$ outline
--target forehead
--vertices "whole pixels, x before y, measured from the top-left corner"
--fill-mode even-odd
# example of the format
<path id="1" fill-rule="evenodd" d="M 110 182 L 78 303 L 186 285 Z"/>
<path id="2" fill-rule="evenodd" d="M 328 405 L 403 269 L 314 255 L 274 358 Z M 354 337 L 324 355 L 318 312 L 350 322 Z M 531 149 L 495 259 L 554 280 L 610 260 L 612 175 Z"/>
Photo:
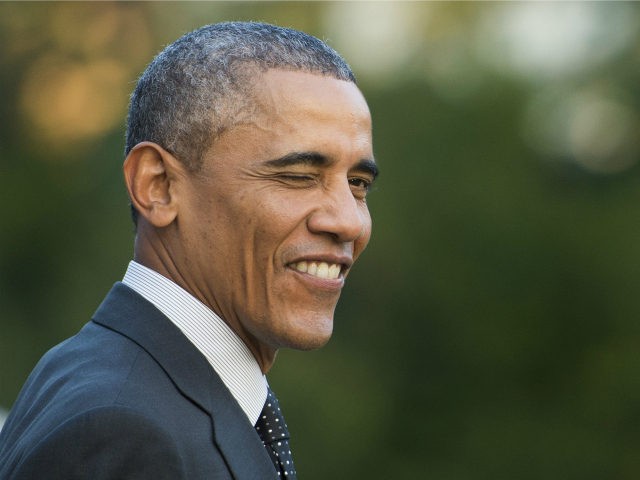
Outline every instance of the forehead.
<path id="1" fill-rule="evenodd" d="M 273 121 L 286 120 L 291 117 L 311 115 L 317 120 L 332 121 L 349 121 L 365 127 L 370 127 L 371 118 L 367 104 L 361 92 L 354 83 L 329 76 L 299 71 L 292 71 L 276 69 L 270 69 L 259 76 L 254 84 L 254 98 L 259 110 Z"/>
<path id="2" fill-rule="evenodd" d="M 367 104 L 362 94 L 354 83 L 336 79 L 332 77 L 304 72 L 271 69 L 255 74 L 249 94 L 252 106 L 236 117 L 236 122 L 215 141 L 210 152 L 213 167 L 220 167 L 221 163 L 239 166 L 262 161 L 266 158 L 278 158 L 293 152 L 318 152 L 329 158 L 358 161 L 364 158 L 372 158 L 371 119 Z"/>

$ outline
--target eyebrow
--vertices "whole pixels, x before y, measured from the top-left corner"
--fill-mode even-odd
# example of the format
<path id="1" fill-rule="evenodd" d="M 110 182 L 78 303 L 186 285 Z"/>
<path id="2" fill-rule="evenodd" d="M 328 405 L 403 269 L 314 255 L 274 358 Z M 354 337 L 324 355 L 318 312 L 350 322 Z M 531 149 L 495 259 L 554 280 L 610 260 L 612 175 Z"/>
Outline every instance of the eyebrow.
<path id="1" fill-rule="evenodd" d="M 309 151 L 311 152 L 293 152 L 278 158 L 266 161 L 264 164 L 268 166 L 281 168 L 298 165 L 321 166 L 325 166 L 332 162 L 328 157 L 318 152 Z M 379 168 L 374 160 L 366 158 L 359 161 L 352 170 L 358 171 L 370 174 L 374 179 L 379 175 Z"/>

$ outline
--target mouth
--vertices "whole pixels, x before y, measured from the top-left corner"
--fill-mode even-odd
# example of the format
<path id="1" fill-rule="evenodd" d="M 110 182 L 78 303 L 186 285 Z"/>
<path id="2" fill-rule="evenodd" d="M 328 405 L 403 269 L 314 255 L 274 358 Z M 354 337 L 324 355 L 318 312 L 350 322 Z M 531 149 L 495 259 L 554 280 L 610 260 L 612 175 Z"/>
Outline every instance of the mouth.
<path id="1" fill-rule="evenodd" d="M 330 263 L 322 261 L 310 261 L 302 260 L 289 265 L 291 268 L 301 273 L 305 273 L 312 276 L 322 279 L 335 280 L 341 277 L 343 269 L 343 265 L 339 263 Z"/>

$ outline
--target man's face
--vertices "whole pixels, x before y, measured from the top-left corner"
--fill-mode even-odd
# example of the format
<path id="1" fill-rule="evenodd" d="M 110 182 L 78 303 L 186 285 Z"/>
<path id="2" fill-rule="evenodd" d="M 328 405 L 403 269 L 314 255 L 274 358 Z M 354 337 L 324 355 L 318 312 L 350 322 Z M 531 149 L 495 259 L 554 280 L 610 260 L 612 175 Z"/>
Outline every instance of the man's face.
<path id="1" fill-rule="evenodd" d="M 369 241 L 371 221 L 365 198 L 367 191 L 375 176 L 372 148 L 370 115 L 364 98 L 354 84 L 329 77 L 300 72 L 269 70 L 256 81 L 254 92 L 258 110 L 248 120 L 225 131 L 207 154 L 201 171 L 191 175 L 184 191 L 179 192 L 181 207 L 177 220 L 189 275 L 183 281 L 187 288 L 222 317 L 243 339 L 256 356 L 283 347 L 310 349 L 323 345 L 331 336 L 334 310 L 349 270 Z"/>

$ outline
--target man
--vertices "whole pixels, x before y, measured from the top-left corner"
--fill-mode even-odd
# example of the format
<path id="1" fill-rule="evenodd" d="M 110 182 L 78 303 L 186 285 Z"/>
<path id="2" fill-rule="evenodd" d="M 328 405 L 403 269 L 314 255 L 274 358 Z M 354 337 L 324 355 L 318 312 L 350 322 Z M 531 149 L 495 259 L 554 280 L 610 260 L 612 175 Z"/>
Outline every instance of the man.
<path id="1" fill-rule="evenodd" d="M 369 110 L 345 61 L 321 41 L 296 31 L 263 24 L 238 22 L 206 26 L 182 37 L 159 54 L 142 75 L 133 94 L 129 111 L 124 174 L 136 227 L 134 257 L 122 282 L 115 285 L 89 323 L 75 336 L 48 352 L 28 379 L 0 436 L 0 479 L 243 479 L 296 478 L 286 426 L 264 376 L 270 369 L 279 348 L 313 349 L 322 346 L 331 336 L 334 309 L 349 270 L 368 242 L 371 226 L 365 195 L 378 173 L 373 159 Z"/>

